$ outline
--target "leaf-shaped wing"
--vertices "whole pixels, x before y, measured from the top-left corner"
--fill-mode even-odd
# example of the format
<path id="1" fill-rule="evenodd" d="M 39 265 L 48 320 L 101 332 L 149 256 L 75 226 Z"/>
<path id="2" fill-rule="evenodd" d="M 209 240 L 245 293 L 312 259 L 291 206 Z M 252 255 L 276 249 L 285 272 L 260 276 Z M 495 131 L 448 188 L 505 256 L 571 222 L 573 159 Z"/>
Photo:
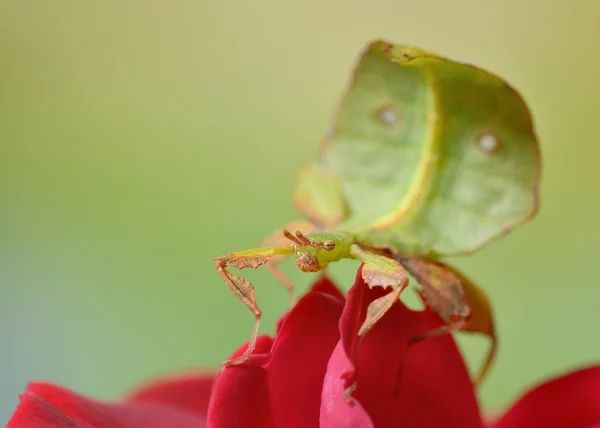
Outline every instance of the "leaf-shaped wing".
<path id="1" fill-rule="evenodd" d="M 379 246 L 386 240 L 389 247 L 401 247 L 404 242 L 413 243 L 417 253 L 452 255 L 474 251 L 533 216 L 537 210 L 540 169 L 539 149 L 529 109 L 519 94 L 502 79 L 479 68 L 443 58 L 416 48 L 378 41 L 369 45 L 360 59 L 350 86 L 342 100 L 331 136 L 325 141 L 321 154 L 323 164 L 339 178 L 348 213 L 344 227 L 363 233 L 363 242 Z"/>

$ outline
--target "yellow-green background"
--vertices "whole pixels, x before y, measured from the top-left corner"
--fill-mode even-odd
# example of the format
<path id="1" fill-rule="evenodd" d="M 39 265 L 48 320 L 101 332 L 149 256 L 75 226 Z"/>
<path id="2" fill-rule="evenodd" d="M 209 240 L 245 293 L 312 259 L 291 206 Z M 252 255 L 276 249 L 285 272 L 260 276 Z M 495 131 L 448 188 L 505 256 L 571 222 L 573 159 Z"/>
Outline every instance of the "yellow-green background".
<path id="1" fill-rule="evenodd" d="M 481 393 L 484 405 L 500 410 L 527 386 L 546 377 L 600 359 L 598 254 L 600 105 L 600 3 L 592 0 L 314 1 L 292 2 L 271 0 L 237 1 L 44 1 L 0 0 L 0 420 L 7 420 L 28 380 L 45 379 L 100 398 L 113 399 L 136 383 L 160 373 L 215 366 L 249 336 L 252 316 L 224 286 L 211 261 L 216 255 L 253 246 L 273 228 L 296 216 L 289 197 L 296 168 L 313 157 L 359 51 L 369 39 L 380 37 L 414 44 L 494 70 L 518 88 L 532 107 L 542 143 L 544 165 L 541 212 L 535 220 L 473 256 L 455 262 L 486 288 L 495 306 L 501 341 L 499 359 Z M 282 288 L 264 272 L 251 272 L 264 313 L 263 331 L 269 332 L 288 301 Z M 468 338 L 469 361 L 478 362 L 486 341 Z M 346 261 L 333 270 L 347 284 L 358 264 Z M 302 288 L 313 277 L 285 266 Z"/>

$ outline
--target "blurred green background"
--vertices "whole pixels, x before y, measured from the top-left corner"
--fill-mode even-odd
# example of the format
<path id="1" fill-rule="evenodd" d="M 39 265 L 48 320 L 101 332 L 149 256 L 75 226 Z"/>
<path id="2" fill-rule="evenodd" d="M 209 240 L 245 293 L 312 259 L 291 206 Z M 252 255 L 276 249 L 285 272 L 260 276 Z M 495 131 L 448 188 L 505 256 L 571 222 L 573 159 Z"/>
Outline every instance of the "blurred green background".
<path id="1" fill-rule="evenodd" d="M 275 0 L 235 1 L 12 1 L 0 1 L 0 366 L 0 420 L 7 420 L 28 380 L 45 379 L 100 398 L 112 399 L 147 378 L 175 371 L 215 367 L 249 336 L 253 316 L 227 289 L 213 267 L 213 256 L 254 246 L 278 225 L 298 217 L 291 204 L 291 190 L 297 166 L 313 158 L 358 54 L 368 40 L 379 37 L 417 45 L 494 70 L 520 90 L 534 111 L 544 159 L 541 212 L 535 220 L 471 257 L 456 259 L 456 263 L 488 290 L 496 310 L 501 341 L 499 357 L 481 395 L 485 406 L 499 410 L 530 384 L 600 358 L 597 268 L 600 167 L 599 125 L 600 69 L 598 20 L 600 1 L 519 0 L 337 1 L 280 2 Z M 247 273 L 255 283 L 264 314 L 263 332 L 269 332 L 288 302 L 284 290 L 264 270 Z M 471 363 L 478 364 L 487 345 L 484 339 L 461 337 Z M 358 263 L 346 262 L 334 267 L 334 276 L 349 285 Z M 289 263 L 284 267 L 303 290 L 314 276 L 300 273 Z"/>

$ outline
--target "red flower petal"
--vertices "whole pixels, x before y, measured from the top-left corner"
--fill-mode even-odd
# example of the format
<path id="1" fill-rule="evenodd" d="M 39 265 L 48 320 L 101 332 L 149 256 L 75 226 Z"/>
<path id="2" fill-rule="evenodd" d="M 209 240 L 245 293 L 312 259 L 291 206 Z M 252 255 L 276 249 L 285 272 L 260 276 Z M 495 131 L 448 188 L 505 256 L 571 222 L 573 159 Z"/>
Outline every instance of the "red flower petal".
<path id="1" fill-rule="evenodd" d="M 337 287 L 330 280 L 325 274 L 321 274 L 311 288 L 311 291 L 316 292 L 322 293 L 330 296 L 338 300 L 343 304 L 345 301 L 345 297 Z M 276 334 L 278 333 L 285 321 L 290 312 L 287 312 L 281 316 L 277 322 L 276 329 Z"/>
<path id="2" fill-rule="evenodd" d="M 147 384 L 132 393 L 126 400 L 126 402 L 134 403 L 149 402 L 157 402 L 199 414 L 205 419 L 208 411 L 208 407 L 214 376 L 212 374 L 204 376 L 195 373 L 188 376 L 180 376 L 176 378 L 162 379 Z"/>
<path id="3" fill-rule="evenodd" d="M 162 404 L 149 402 L 122 404 L 109 404 L 86 398 L 67 389 L 45 383 L 32 383 L 21 397 L 21 400 L 6 428 L 69 428 L 82 427 L 105 428 L 201 428 L 206 426 L 204 418 L 196 414 Z"/>
<path id="4" fill-rule="evenodd" d="M 328 359 L 339 337 L 337 323 L 343 307 L 339 293 L 327 278 L 322 277 L 312 289 L 294 306 L 280 327 L 269 354 L 253 355 L 247 363 L 228 368 L 216 378 L 208 418 L 210 428 L 296 427 L 309 428 L 318 426 L 320 393 Z M 243 346 L 236 354 L 240 354 L 247 346 Z"/>
<path id="5" fill-rule="evenodd" d="M 357 404 L 362 405 L 376 427 L 438 427 L 459 426 L 465 428 L 482 426 L 476 399 L 470 379 L 462 358 L 451 336 L 433 338 L 408 348 L 407 343 L 411 337 L 440 325 L 443 321 L 430 311 L 416 312 L 410 310 L 400 302 L 394 305 L 366 336 L 360 345 L 356 373 L 357 388 L 354 395 L 357 402 L 346 403 L 341 396 L 347 384 L 338 380 L 353 377 L 356 364 L 352 362 L 353 344 L 368 304 L 386 292 L 379 288 L 370 289 L 364 282 L 359 269 L 355 284 L 348 294 L 348 298 L 340 324 L 342 346 L 337 346 L 328 366 L 321 406 L 321 419 L 324 427 L 341 427 L 338 421 L 347 421 L 346 412 L 353 413 L 355 418 L 362 418 L 359 426 L 369 427 L 369 421 L 364 418 Z M 398 367 L 404 361 L 400 385 L 396 385 Z M 356 314 L 361 314 L 361 319 L 357 321 Z"/>
<path id="6" fill-rule="evenodd" d="M 270 407 L 267 378 L 262 364 L 269 354 L 265 352 L 265 342 L 269 344 L 267 352 L 271 349 L 273 342 L 271 338 L 263 335 L 258 338 L 256 350 L 248 362 L 241 365 L 227 368 L 221 373 L 216 376 L 211 397 L 207 419 L 209 426 L 214 428 L 244 426 L 249 428 L 258 427 L 270 428 L 274 427 Z M 242 355 L 248 345 L 246 343 L 233 354 L 232 358 Z"/>
<path id="7" fill-rule="evenodd" d="M 588 428 L 600 425 L 600 365 L 579 370 L 547 382 L 529 392 L 517 401 L 515 405 L 492 427 L 496 428 L 551 427 Z"/>

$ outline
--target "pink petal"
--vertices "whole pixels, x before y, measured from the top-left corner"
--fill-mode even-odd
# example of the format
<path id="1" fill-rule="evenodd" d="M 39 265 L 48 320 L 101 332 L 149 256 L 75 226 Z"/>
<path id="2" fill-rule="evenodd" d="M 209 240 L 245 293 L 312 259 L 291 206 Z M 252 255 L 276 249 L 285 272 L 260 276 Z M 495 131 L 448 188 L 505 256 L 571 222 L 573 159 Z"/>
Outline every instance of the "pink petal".
<path id="1" fill-rule="evenodd" d="M 329 362 L 323 385 L 320 415 L 320 428 L 374 428 L 372 420 L 359 402 L 354 397 L 350 397 L 350 402 L 346 401 L 343 395 L 347 382 L 344 373 L 354 370 L 354 364 L 346 355 L 341 340 L 336 347 Z"/>
<path id="2" fill-rule="evenodd" d="M 595 366 L 576 371 L 542 384 L 526 394 L 516 402 L 513 406 L 493 427 L 498 428 L 549 427 L 587 428 L 600 427 L 600 366 Z"/>
<path id="3" fill-rule="evenodd" d="M 250 428 L 289 427 L 318 427 L 320 393 L 328 359 L 339 337 L 337 324 L 343 305 L 338 292 L 328 279 L 323 277 L 294 307 L 280 326 L 269 354 L 253 355 L 247 363 L 228 368 L 216 378 L 208 419 L 211 428 L 238 427 Z"/>
<path id="4" fill-rule="evenodd" d="M 68 428 L 82 427 L 105 428 L 201 428 L 206 426 L 204 418 L 197 414 L 157 403 L 148 403 L 110 404 L 86 398 L 67 389 L 46 383 L 32 383 L 21 397 L 21 400 L 6 428 Z"/>

